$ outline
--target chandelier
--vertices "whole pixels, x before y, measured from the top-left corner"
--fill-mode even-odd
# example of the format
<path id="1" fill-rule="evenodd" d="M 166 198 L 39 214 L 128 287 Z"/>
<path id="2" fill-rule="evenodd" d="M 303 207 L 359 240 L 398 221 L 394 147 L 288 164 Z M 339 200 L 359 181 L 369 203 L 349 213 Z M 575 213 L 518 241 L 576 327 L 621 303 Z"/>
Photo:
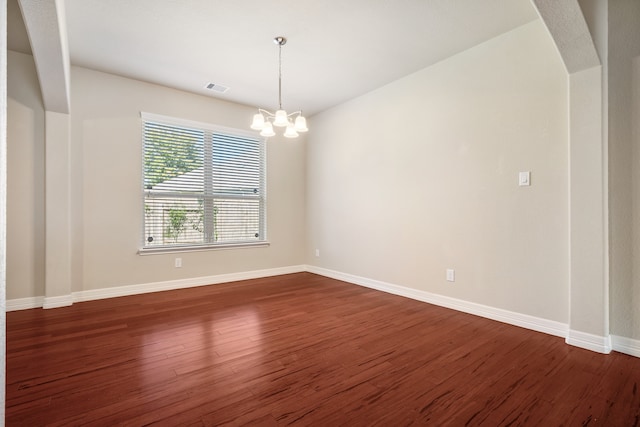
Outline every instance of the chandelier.
<path id="1" fill-rule="evenodd" d="M 308 131 L 305 117 L 303 117 L 301 111 L 297 111 L 289 114 L 282 108 L 282 63 L 281 58 L 282 46 L 286 44 L 287 40 L 284 36 L 274 37 L 274 43 L 278 45 L 279 49 L 278 95 L 279 105 L 278 110 L 274 113 L 259 108 L 258 113 L 253 116 L 253 120 L 251 125 L 251 129 L 260 131 L 260 135 L 266 137 L 275 136 L 274 127 L 286 127 L 283 135 L 288 138 L 294 138 L 299 136 L 298 132 L 304 132 Z"/>

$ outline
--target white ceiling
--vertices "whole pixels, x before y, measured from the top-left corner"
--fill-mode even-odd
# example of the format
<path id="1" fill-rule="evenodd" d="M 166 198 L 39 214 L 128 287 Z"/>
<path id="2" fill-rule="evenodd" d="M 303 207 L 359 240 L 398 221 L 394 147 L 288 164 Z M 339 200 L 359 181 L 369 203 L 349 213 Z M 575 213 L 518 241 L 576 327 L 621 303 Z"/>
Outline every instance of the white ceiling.
<path id="1" fill-rule="evenodd" d="M 170 0 L 65 0 L 66 22 L 70 59 L 72 64 L 245 104 L 271 109 L 277 107 L 278 48 L 271 39 L 282 34 L 289 41 L 283 48 L 283 107 L 289 110 L 302 109 L 306 115 L 311 115 L 393 81 L 538 18 L 536 10 L 529 0 Z M 28 51 L 16 0 L 9 0 L 8 47 L 13 50 Z M 226 93 L 220 94 L 204 89 L 209 82 L 231 87 Z"/>

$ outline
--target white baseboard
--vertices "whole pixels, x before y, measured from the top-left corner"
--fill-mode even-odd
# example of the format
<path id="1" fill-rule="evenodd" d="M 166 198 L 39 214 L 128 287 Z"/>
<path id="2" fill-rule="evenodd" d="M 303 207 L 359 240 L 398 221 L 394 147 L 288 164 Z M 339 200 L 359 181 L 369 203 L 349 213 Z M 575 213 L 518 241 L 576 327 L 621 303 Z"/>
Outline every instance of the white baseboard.
<path id="1" fill-rule="evenodd" d="M 45 309 L 58 308 L 72 305 L 74 301 L 72 295 L 61 295 L 63 296 L 45 297 L 44 298 L 42 307 Z"/>
<path id="2" fill-rule="evenodd" d="M 6 300 L 6 312 L 15 311 L 43 307 L 44 297 L 38 296 L 40 297 L 35 297 L 19 298 Z"/>
<path id="3" fill-rule="evenodd" d="M 75 292 L 73 294 L 74 301 L 78 302 L 125 296 L 162 291 L 180 289 L 238 281 L 302 272 L 305 271 L 305 265 L 293 266 L 243 272 L 176 280 L 124 286 Z"/>
<path id="4" fill-rule="evenodd" d="M 267 277 L 302 272 L 306 271 L 306 266 L 298 265 L 268 269 L 193 278 L 141 284 L 98 289 L 74 292 L 68 295 L 53 297 L 37 297 L 6 300 L 7 311 L 13 311 L 41 307 L 46 309 L 72 305 L 75 302 L 80 302 L 139 294 L 201 286 Z"/>
<path id="5" fill-rule="evenodd" d="M 313 266 L 307 266 L 307 271 L 324 276 L 405 297 L 471 314 L 536 331 L 545 333 L 563 338 L 567 336 L 568 326 L 563 323 L 492 307 L 467 301 L 431 293 L 362 277 Z"/>
<path id="6" fill-rule="evenodd" d="M 637 357 L 640 357 L 640 340 L 636 340 L 619 336 L 613 335 L 611 336 L 612 344 L 612 349 L 615 351 Z"/>
<path id="7" fill-rule="evenodd" d="M 566 343 L 571 345 L 597 352 L 606 354 L 610 353 L 612 349 L 611 336 L 601 336 L 582 332 L 570 329 L 566 337 Z"/>

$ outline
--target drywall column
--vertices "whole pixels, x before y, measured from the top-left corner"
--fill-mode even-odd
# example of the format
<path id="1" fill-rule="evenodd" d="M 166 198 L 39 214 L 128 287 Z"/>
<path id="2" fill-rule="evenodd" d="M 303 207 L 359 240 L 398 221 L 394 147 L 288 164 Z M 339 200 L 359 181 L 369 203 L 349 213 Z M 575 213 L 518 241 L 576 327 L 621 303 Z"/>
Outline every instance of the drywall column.
<path id="1" fill-rule="evenodd" d="M 606 208 L 607 204 L 606 149 L 603 138 L 602 85 L 602 67 L 594 67 L 570 74 L 569 78 L 570 134 L 570 263 L 571 278 L 570 295 L 570 330 L 566 340 L 570 344 L 596 351 L 606 353 L 611 351 L 609 332 L 607 248 L 607 225 Z"/>
<path id="2" fill-rule="evenodd" d="M 70 202 L 71 198 L 70 179 L 70 67 L 63 0 L 46 1 L 34 0 L 19 0 L 18 2 L 28 34 L 39 79 L 45 112 L 45 294 L 43 308 L 51 308 L 72 304 L 71 289 L 71 253 Z"/>
<path id="3" fill-rule="evenodd" d="M 570 261 L 569 330 L 566 340 L 569 344 L 604 353 L 611 352 L 611 339 L 609 333 L 608 221 L 607 78 L 606 50 L 608 25 L 606 7 L 606 1 L 596 0 L 532 0 L 558 48 L 569 75 L 569 102 L 570 236 Z"/>
<path id="4" fill-rule="evenodd" d="M 609 125 L 610 253 L 611 262 L 610 273 L 610 285 L 611 329 L 613 345 L 616 350 L 640 357 L 640 314 L 638 309 L 640 301 L 640 186 L 638 182 L 640 175 L 640 112 L 639 107 L 640 97 L 640 27 L 637 22 L 640 15 L 640 2 L 636 0 L 617 0 L 608 2 L 608 20 L 610 24 L 608 39 L 609 95 L 610 118 Z"/>
<path id="5" fill-rule="evenodd" d="M 72 304 L 71 291 L 71 235 L 70 212 L 70 118 L 68 114 L 45 111 L 45 162 L 46 166 L 45 179 L 45 220 L 46 234 L 45 287 L 45 293 L 44 308 L 53 308 Z"/>
<path id="6" fill-rule="evenodd" d="M 0 34 L 0 362 L 0 425 L 4 425 L 5 414 L 6 354 L 6 324 L 5 320 L 6 312 L 6 202 L 6 177 L 7 165 L 6 161 L 7 145 L 6 131 L 7 127 L 7 89 L 6 85 L 7 79 L 7 56 L 6 31 L 1 31 Z M 6 28 L 7 20 L 7 7 L 6 0 L 0 0 L 0 28 Z"/>
<path id="7" fill-rule="evenodd" d="M 633 242 L 632 289 L 633 296 L 631 303 L 632 307 L 640 307 L 640 261 L 638 257 L 640 253 L 640 122 L 640 56 L 636 56 L 633 60 L 632 67 L 632 106 L 631 111 L 632 127 L 631 131 L 632 149 L 632 186 L 633 202 L 632 209 L 633 213 L 632 220 Z M 640 314 L 637 310 L 630 310 L 632 330 L 629 336 L 637 341 L 640 341 Z M 640 358 L 640 353 L 636 344 L 634 352 L 627 352 Z"/>

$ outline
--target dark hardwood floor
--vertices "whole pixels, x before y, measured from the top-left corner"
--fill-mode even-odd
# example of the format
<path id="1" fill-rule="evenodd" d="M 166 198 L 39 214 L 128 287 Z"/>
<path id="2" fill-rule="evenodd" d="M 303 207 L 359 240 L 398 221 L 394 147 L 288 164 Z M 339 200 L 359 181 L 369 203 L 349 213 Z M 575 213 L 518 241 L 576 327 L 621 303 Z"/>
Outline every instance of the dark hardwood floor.
<path id="1" fill-rule="evenodd" d="M 37 309 L 7 313 L 7 393 L 6 422 L 7 426 L 74 425 L 106 426 L 151 424 L 172 426 L 235 425 L 401 426 L 406 425 L 453 426 L 593 426 L 640 426 L 640 359 L 621 354 L 602 355 L 566 345 L 562 339 L 307 273 L 302 273 L 242 282 L 81 303 L 69 307 L 49 310 Z"/>

